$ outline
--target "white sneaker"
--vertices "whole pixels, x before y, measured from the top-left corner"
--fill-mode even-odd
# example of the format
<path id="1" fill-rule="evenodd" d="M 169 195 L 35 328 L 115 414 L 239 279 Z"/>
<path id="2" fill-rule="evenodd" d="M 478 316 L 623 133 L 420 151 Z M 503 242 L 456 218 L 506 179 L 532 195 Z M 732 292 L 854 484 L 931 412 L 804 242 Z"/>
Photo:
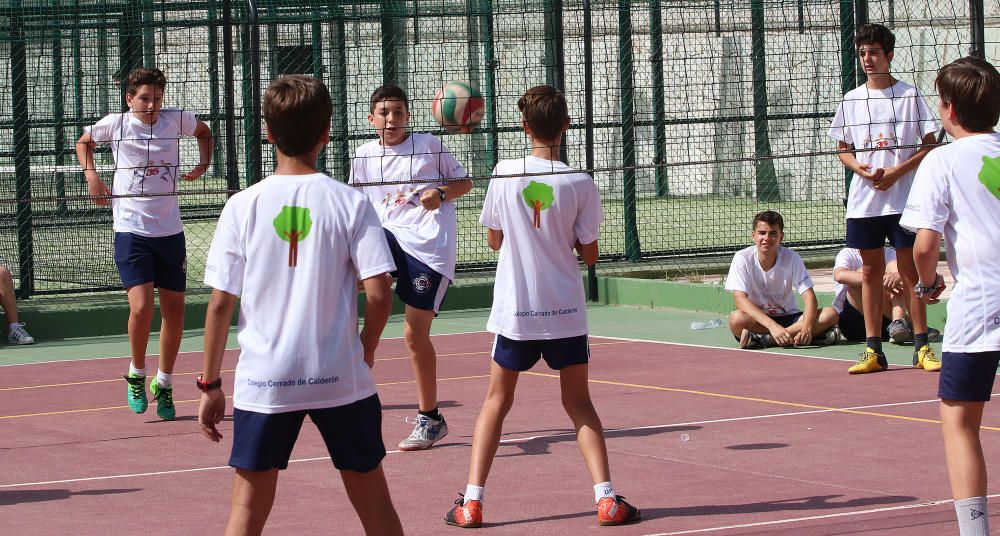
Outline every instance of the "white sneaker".
<path id="1" fill-rule="evenodd" d="M 25 324 L 22 322 L 11 325 L 8 334 L 8 340 L 9 344 L 20 345 L 28 345 L 36 343 L 34 339 L 24 328 Z"/>
<path id="2" fill-rule="evenodd" d="M 429 448 L 435 443 L 445 437 L 448 433 L 448 428 L 442 413 L 440 420 L 434 420 L 424 415 L 418 414 L 415 422 L 415 426 L 409 437 L 405 439 L 398 444 L 398 448 L 403 451 L 423 450 Z"/>

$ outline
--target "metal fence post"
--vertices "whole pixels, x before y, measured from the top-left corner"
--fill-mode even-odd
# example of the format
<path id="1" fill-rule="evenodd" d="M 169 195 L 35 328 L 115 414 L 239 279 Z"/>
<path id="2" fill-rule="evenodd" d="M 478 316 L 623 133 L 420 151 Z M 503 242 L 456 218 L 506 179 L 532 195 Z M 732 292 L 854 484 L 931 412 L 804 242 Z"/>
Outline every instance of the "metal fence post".
<path id="1" fill-rule="evenodd" d="M 21 13 L 20 0 L 13 0 L 11 15 L 11 33 L 12 39 L 10 51 L 11 94 L 13 118 L 13 138 L 17 204 L 16 217 L 19 269 L 19 286 L 17 294 L 19 298 L 26 298 L 34 292 L 33 222 L 32 217 L 31 192 L 30 132 L 28 108 L 28 89 L 26 41 Z"/>
<path id="2" fill-rule="evenodd" d="M 220 85 L 219 75 L 218 48 L 218 29 L 219 21 L 217 4 L 219 0 L 209 0 L 207 10 L 209 19 L 207 27 L 208 35 L 208 62 L 209 88 L 209 104 L 210 114 L 209 123 L 213 135 L 218 135 L 221 131 L 219 91 Z M 216 177 L 223 175 L 222 158 L 224 149 L 222 143 L 215 143 L 212 158 L 212 175 Z M 227 48 L 226 54 L 230 54 Z M 228 137 L 225 143 L 229 143 Z M 227 24 L 224 20 L 222 24 Z"/>
<path id="3" fill-rule="evenodd" d="M 405 14 L 405 3 L 401 0 L 380 0 L 381 10 L 381 26 L 383 77 L 383 84 L 401 84 L 399 77 L 399 53 L 405 32 L 405 26 L 398 19 Z"/>
<path id="4" fill-rule="evenodd" d="M 585 138 L 586 170 L 593 175 L 594 162 L 593 82 L 592 20 L 592 8 L 590 0 L 583 0 L 584 64 Z M 597 302 L 599 298 L 599 293 L 597 285 L 596 265 L 592 265 L 587 268 L 588 297 L 591 302 Z"/>
<path id="5" fill-rule="evenodd" d="M 495 56 L 495 41 L 493 25 L 494 21 L 492 0 L 479 0 L 479 4 L 482 11 L 479 27 L 479 33 L 483 48 L 484 60 L 484 81 L 483 92 L 486 103 L 485 126 L 488 132 L 487 137 L 487 152 L 489 169 L 492 170 L 499 161 L 499 146 L 497 126 L 496 77 L 496 71 L 499 66 Z"/>
<path id="6" fill-rule="evenodd" d="M 544 47 L 546 74 L 546 83 L 560 91 L 565 91 L 565 73 L 563 11 L 562 0 L 545 0 L 543 10 Z M 568 163 L 568 150 L 565 133 L 563 134 L 560 149 L 560 159 Z"/>
<path id="7" fill-rule="evenodd" d="M 854 45 L 854 41 L 856 30 L 853 0 L 840 0 L 841 56 L 841 76 L 842 94 L 846 94 L 857 86 L 858 72 L 857 66 L 858 62 L 856 49 Z M 845 205 L 853 175 L 850 170 L 844 169 L 844 201 Z"/>
<path id="8" fill-rule="evenodd" d="M 769 139 L 768 124 L 769 107 L 766 84 L 766 66 L 764 0 L 751 0 L 751 7 L 751 54 L 754 110 L 755 166 L 755 179 L 758 202 L 770 202 L 781 201 L 780 192 Z"/>
<path id="9" fill-rule="evenodd" d="M 349 143 L 348 86 L 346 31 L 346 26 L 343 8 L 334 5 L 334 13 L 330 35 L 333 50 L 332 54 L 331 93 L 333 108 L 332 146 L 334 151 L 338 174 L 335 178 L 344 182 L 349 181 L 351 166 L 351 159 Z"/>
<path id="10" fill-rule="evenodd" d="M 248 18 L 246 43 L 249 50 L 244 50 L 244 82 L 245 96 L 244 104 L 245 108 L 249 99 L 249 112 L 245 112 L 245 127 L 247 170 L 247 185 L 257 184 L 262 178 L 261 97 L 260 54 L 260 38 L 259 33 L 258 10 L 255 0 L 247 0 Z M 245 79 L 249 73 L 249 80 Z"/>
<path id="11" fill-rule="evenodd" d="M 970 56 L 979 57 L 977 58 L 986 59 L 985 38 L 985 13 L 983 0 L 970 0 L 970 33 L 971 41 Z"/>
<path id="12" fill-rule="evenodd" d="M 56 166 L 61 166 L 65 164 L 65 157 L 66 139 L 63 125 L 65 118 L 65 105 L 63 89 L 63 63 L 62 30 L 57 26 L 53 30 L 54 36 L 51 42 L 52 48 L 52 104 L 54 157 Z M 67 209 L 65 194 L 65 173 L 57 170 L 54 174 L 56 197 L 56 214 L 65 216 Z"/>
<path id="13" fill-rule="evenodd" d="M 232 0 L 223 0 L 223 15 L 222 19 L 223 39 L 224 84 L 225 88 L 223 96 L 225 109 L 225 135 L 226 171 L 227 195 L 230 196 L 240 189 L 236 136 L 235 97 L 235 78 L 233 53 L 234 45 L 232 30 Z"/>
<path id="14" fill-rule="evenodd" d="M 623 203 L 626 258 L 633 262 L 641 260 L 641 247 L 637 228 L 636 209 L 636 171 L 635 128 L 633 80 L 634 74 L 631 11 L 631 0 L 618 0 L 620 101 L 623 165 Z"/>
<path id="15" fill-rule="evenodd" d="M 665 197 L 669 195 L 669 189 L 667 169 L 664 165 L 666 161 L 666 136 L 664 120 L 665 116 L 664 71 L 663 46 L 663 32 L 661 0 L 650 0 L 650 55 L 652 82 L 653 123 L 655 143 L 654 164 L 656 165 L 655 172 L 656 196 Z"/>

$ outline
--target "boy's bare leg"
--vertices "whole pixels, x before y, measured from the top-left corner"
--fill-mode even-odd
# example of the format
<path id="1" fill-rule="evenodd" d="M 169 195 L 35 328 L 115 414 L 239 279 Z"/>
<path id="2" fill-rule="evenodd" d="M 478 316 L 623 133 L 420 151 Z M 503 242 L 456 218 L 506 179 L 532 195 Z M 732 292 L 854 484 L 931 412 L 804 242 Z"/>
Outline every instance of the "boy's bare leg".
<path id="1" fill-rule="evenodd" d="M 241 469 L 236 469 L 232 495 L 230 514 L 225 531 L 225 536 L 255 536 L 261 534 L 272 507 L 275 496 L 278 473 L 278 468 L 266 471 L 248 471 Z"/>
<path id="2" fill-rule="evenodd" d="M 0 304 L 3 308 L 7 323 L 10 324 L 18 322 L 18 314 L 16 302 L 16 295 L 14 287 L 12 274 L 6 267 L 0 266 Z"/>
<path id="3" fill-rule="evenodd" d="M 912 253 L 912 248 L 897 249 L 897 263 L 899 271 L 904 283 L 904 288 L 902 294 L 908 301 L 908 310 L 913 327 L 914 333 L 927 333 L 926 304 L 913 293 L 913 289 L 917 283 L 918 277 L 917 272 Z M 928 282 L 930 285 L 934 282 Z"/>
<path id="4" fill-rule="evenodd" d="M 728 324 L 732 334 L 739 339 L 743 330 L 746 329 L 754 333 L 766 334 L 770 331 L 749 315 L 739 310 L 734 310 L 729 317 Z"/>
<path id="5" fill-rule="evenodd" d="M 478 486 L 484 486 L 486 481 L 499 444 L 503 421 L 511 408 L 519 373 L 502 367 L 494 361 L 491 361 L 490 380 L 485 400 L 476 421 L 470 460 L 469 483 Z"/>
<path id="6" fill-rule="evenodd" d="M 405 307 L 404 330 L 404 336 L 407 348 L 410 353 L 418 393 L 418 407 L 420 411 L 433 411 L 437 406 L 436 367 L 436 353 L 430 338 L 431 324 L 434 318 L 434 311 L 418 309 L 408 305 Z"/>
<path id="7" fill-rule="evenodd" d="M 588 373 L 588 364 L 579 364 L 566 367 L 560 370 L 560 383 L 563 406 L 573 423 L 577 434 L 577 441 L 594 484 L 611 481 L 606 444 L 602 424 L 593 405 L 589 394 Z"/>
<path id="8" fill-rule="evenodd" d="M 154 303 L 153 282 L 133 286 L 127 289 L 127 293 L 130 311 L 128 323 L 128 331 L 132 362 L 133 366 L 138 369 L 146 368 L 145 358 L 154 310 Z"/>
<path id="9" fill-rule="evenodd" d="M 167 374 L 172 374 L 175 362 L 177 357 L 183 334 L 184 322 L 184 311 L 185 293 L 158 288 L 161 320 L 159 370 Z"/>
<path id="10" fill-rule="evenodd" d="M 392 502 L 382 465 L 380 464 L 374 469 L 365 473 L 354 471 L 340 471 L 347 494 L 360 519 L 367 536 L 394 536 L 403 534 L 400 520 Z"/>
<path id="11" fill-rule="evenodd" d="M 884 296 L 883 281 L 885 269 L 884 248 L 874 248 L 872 249 L 859 249 L 863 261 L 862 273 L 862 300 L 863 312 L 867 337 L 881 337 L 881 328 L 882 308 Z"/>
<path id="12" fill-rule="evenodd" d="M 948 400 L 942 399 L 940 406 L 940 412 L 947 465 L 953 496 L 956 500 L 972 497 L 986 496 L 987 486 L 987 473 L 979 433 L 985 403 Z"/>

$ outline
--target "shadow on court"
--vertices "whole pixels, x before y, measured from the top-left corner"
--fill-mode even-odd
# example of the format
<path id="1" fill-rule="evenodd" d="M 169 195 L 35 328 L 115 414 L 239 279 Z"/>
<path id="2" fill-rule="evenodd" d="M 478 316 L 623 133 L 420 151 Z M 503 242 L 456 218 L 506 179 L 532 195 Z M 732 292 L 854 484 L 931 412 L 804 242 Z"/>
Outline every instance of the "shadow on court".
<path id="1" fill-rule="evenodd" d="M 497 454 L 497 458 L 528 456 L 549 454 L 549 445 L 555 443 L 576 442 L 576 435 L 574 431 L 566 429 L 560 430 L 549 430 L 530 432 L 520 432 L 519 435 L 528 435 L 536 433 L 552 434 L 545 437 L 532 438 L 521 441 L 512 441 L 508 440 L 501 445 L 519 447 L 522 452 L 511 454 Z M 672 426 L 625 430 L 605 430 L 605 439 L 616 438 L 640 438 L 651 437 L 663 434 L 693 431 L 702 429 L 701 426 L 687 425 L 689 426 Z"/>
<path id="2" fill-rule="evenodd" d="M 835 501 L 844 495 L 819 495 L 807 497 L 741 504 L 700 505 L 696 506 L 669 508 L 642 508 L 643 519 L 653 519 L 671 517 L 727 515 L 776 512 L 795 511 L 805 512 L 838 509 L 847 509 L 898 504 L 906 503 L 918 500 L 918 497 L 893 495 L 858 498 L 842 501 Z"/>
<path id="3" fill-rule="evenodd" d="M 141 488 L 124 488 L 122 489 L 90 490 L 77 492 L 72 492 L 67 489 L 29 490 L 7 491 L 0 491 L 0 506 L 6 506 L 18 504 L 44 502 L 69 499 L 74 496 L 97 496 L 128 493 L 138 492 L 144 490 Z"/>

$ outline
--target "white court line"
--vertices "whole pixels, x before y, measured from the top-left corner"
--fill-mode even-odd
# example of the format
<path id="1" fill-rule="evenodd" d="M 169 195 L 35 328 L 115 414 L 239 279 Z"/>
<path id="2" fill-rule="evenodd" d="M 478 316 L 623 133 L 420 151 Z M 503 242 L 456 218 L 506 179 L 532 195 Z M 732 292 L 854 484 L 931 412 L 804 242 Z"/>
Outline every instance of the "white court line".
<path id="1" fill-rule="evenodd" d="M 749 416 L 668 424 L 654 425 L 627 428 L 605 429 L 606 434 L 613 433 L 685 426 L 723 423 L 784 417 L 852 410 L 868 409 L 939 401 L 935 400 L 926 400 L 870 405 L 845 408 L 836 408 Z M 228 469 L 229 465 L 210 467 L 181 469 L 177 470 L 100 476 L 48 481 L 7 484 L 0 485 L 0 489 L 5 489 L 67 483 L 86 482 L 164 475 L 180 474 Z M 575 432 L 566 432 L 553 434 L 518 437 L 501 439 L 500 444 L 513 444 L 535 440 L 552 439 L 569 436 L 575 436 Z M 329 456 L 323 457 L 290 460 L 289 463 L 296 463 L 329 460 Z M 436 448 L 458 447 L 457 443 L 449 445 L 445 444 Z M 397 454 L 403 451 L 391 450 L 387 454 Z"/>
<path id="2" fill-rule="evenodd" d="M 922 503 L 879 508 L 796 518 L 790 518 L 768 521 L 698 529 L 671 532 L 646 534 L 643 536 L 671 536 L 722 531 L 729 530 L 777 525 L 807 521 L 824 520 L 833 518 L 853 516 L 895 511 L 933 507 L 953 503 L 953 499 L 940 499 Z M 987 495 L 987 498 L 993 498 L 1000 497 L 1000 494 Z"/>
<path id="3" fill-rule="evenodd" d="M 128 359 L 132 356 L 126 356 L 98 357 L 89 358 L 69 359 L 10 364 L 0 365 L 0 368 L 50 364 L 62 364 L 80 361 L 88 361 L 118 359 Z M 484 330 L 478 330 L 476 331 L 436 334 L 431 337 L 439 337 L 455 335 L 465 335 L 483 333 L 488 333 Z M 182 355 L 200 354 L 204 351 L 182 351 L 178 353 L 178 357 Z M 405 337 L 387 337 L 379 339 L 382 341 L 403 339 Z M 146 358 L 155 357 L 159 357 L 158 353 L 146 354 Z M 239 350 L 238 346 L 228 347 L 225 350 Z M 605 338 L 613 338 L 611 337 L 602 337 Z"/>

